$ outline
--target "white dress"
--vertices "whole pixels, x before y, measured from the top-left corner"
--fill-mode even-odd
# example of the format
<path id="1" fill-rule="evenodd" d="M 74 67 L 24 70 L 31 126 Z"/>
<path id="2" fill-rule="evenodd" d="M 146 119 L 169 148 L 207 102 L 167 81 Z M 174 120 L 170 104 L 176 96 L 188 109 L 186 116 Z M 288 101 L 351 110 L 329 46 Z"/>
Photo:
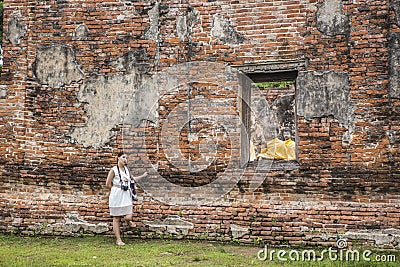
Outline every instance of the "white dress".
<path id="1" fill-rule="evenodd" d="M 112 181 L 112 185 L 111 190 L 109 197 L 109 207 L 111 216 L 122 216 L 134 213 L 133 212 L 133 207 L 132 202 L 131 195 L 129 190 L 125 191 L 121 189 L 121 184 L 117 166 L 115 166 L 111 169 L 113 169 L 115 175 Z M 120 172 L 122 181 L 130 181 L 130 176 L 129 171 L 127 167 L 123 169 L 120 168 Z"/>

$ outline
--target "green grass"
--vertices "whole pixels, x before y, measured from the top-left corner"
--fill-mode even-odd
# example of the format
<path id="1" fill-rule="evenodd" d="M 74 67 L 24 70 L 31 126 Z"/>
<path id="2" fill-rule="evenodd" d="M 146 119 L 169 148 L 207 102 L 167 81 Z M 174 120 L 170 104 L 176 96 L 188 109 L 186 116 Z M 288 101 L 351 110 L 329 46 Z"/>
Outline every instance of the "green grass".
<path id="1" fill-rule="evenodd" d="M 287 262 L 275 261 L 260 261 L 257 257 L 258 247 L 239 245 L 214 243 L 199 241 L 149 240 L 125 238 L 126 246 L 120 247 L 114 245 L 114 238 L 101 236 L 97 237 L 71 238 L 43 237 L 25 237 L 6 235 L 0 235 L 0 266 L 102 266 L 308 266 L 400 266 L 395 263 L 359 262 L 345 262 L 325 260 L 321 262 L 311 261 Z M 400 263 L 400 253 L 396 251 L 377 252 L 381 254 L 396 254 L 396 260 Z"/>
<path id="2" fill-rule="evenodd" d="M 276 81 L 272 82 L 265 82 L 253 83 L 254 86 L 261 88 L 285 88 L 289 86 L 294 84 L 296 82 L 294 81 Z"/>

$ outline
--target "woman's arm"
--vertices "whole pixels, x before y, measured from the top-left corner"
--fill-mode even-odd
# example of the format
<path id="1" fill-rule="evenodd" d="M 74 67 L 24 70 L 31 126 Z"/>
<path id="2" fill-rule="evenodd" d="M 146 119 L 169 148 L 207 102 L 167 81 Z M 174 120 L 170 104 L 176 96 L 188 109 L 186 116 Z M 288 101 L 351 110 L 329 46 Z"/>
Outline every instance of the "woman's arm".
<path id="1" fill-rule="evenodd" d="M 107 177 L 106 184 L 107 187 L 110 188 L 112 187 L 112 181 L 115 175 L 113 169 L 110 169 L 110 170 Z"/>
<path id="2" fill-rule="evenodd" d="M 135 177 L 132 176 L 132 178 L 133 180 L 134 178 L 135 182 L 139 181 L 143 178 L 148 176 L 148 172 L 146 171 L 145 173 L 139 176 Z"/>

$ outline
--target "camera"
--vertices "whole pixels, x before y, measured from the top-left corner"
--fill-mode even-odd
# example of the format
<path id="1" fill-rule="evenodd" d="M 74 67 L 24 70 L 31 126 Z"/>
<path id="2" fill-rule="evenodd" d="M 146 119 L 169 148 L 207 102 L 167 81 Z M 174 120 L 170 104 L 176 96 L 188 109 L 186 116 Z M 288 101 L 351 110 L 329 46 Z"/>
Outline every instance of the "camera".
<path id="1" fill-rule="evenodd" d="M 127 185 L 121 184 L 121 188 L 123 191 L 127 191 L 129 188 L 129 186 Z"/>
<path id="2" fill-rule="evenodd" d="M 132 200 L 134 201 L 138 201 L 138 197 L 137 196 L 134 182 L 131 182 L 130 184 L 130 188 L 132 195 Z"/>

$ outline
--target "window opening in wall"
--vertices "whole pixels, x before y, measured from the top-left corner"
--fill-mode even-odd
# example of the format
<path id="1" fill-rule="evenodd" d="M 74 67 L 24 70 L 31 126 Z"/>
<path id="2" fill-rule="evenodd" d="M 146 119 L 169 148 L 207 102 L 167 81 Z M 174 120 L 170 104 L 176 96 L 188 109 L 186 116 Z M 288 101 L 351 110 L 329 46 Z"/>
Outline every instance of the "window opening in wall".
<path id="1" fill-rule="evenodd" d="M 286 162 L 297 160 L 297 151 L 296 147 L 297 133 L 296 116 L 295 93 L 295 81 L 297 76 L 297 72 L 292 72 L 268 73 L 253 75 L 247 75 L 254 81 L 253 85 L 258 89 L 251 91 L 250 103 L 253 105 L 252 110 L 261 110 L 260 103 L 267 103 L 270 116 L 273 121 L 275 136 L 267 135 L 269 140 L 266 140 L 264 131 L 263 127 L 258 127 L 253 118 L 250 119 L 250 124 L 249 128 L 250 134 L 250 161 L 259 160 L 270 160 Z"/>

